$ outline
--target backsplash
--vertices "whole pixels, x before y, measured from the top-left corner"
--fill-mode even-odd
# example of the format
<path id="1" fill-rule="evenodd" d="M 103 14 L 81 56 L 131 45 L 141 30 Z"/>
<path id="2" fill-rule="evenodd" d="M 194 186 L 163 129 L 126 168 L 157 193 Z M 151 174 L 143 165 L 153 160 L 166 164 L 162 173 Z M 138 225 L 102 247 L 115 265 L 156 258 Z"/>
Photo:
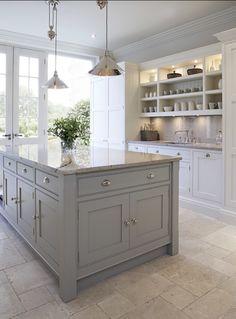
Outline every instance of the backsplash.
<path id="1" fill-rule="evenodd" d="M 215 140 L 217 132 L 222 129 L 222 116 L 201 116 L 197 117 L 184 117 L 162 118 L 151 118 L 151 122 L 158 131 L 160 135 L 161 140 L 175 140 L 175 131 L 180 130 L 189 130 L 189 132 L 193 131 L 193 136 L 200 142 L 211 143 L 215 143 Z"/>

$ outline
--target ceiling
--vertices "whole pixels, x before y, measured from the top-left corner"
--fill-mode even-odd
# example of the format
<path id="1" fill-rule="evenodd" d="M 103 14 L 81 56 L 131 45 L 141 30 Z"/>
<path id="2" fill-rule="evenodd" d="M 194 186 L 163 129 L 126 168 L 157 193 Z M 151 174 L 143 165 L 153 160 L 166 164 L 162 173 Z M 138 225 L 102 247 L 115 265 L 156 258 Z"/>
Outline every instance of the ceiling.
<path id="1" fill-rule="evenodd" d="M 225 9 L 230 7 L 236 5 L 236 1 L 114 1 L 110 0 L 109 5 L 110 49 L 113 50 L 153 35 L 167 30 L 191 21 Z M 104 48 L 105 36 L 105 10 L 100 10 L 97 6 L 95 1 L 73 1 L 61 0 L 58 10 L 59 34 L 59 39 L 65 41 L 100 48 Z M 48 21 L 48 8 L 45 0 L 40 1 L 0 1 L 0 29 L 43 37 L 47 37 Z M 91 38 L 91 34 L 96 34 L 95 38 Z"/>

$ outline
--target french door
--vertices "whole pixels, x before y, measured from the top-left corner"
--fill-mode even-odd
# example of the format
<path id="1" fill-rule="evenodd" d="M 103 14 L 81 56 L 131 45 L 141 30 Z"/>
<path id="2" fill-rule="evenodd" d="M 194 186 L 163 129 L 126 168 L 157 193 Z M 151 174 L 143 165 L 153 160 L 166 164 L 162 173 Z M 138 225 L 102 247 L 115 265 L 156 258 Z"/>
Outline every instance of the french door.
<path id="1" fill-rule="evenodd" d="M 43 143 L 46 136 L 47 124 L 47 102 L 46 90 L 41 87 L 46 82 L 47 78 L 46 60 L 47 56 L 44 52 L 25 49 L 6 47 L 8 46 L 0 46 L 0 144 L 11 146 L 22 144 L 30 144 Z"/>

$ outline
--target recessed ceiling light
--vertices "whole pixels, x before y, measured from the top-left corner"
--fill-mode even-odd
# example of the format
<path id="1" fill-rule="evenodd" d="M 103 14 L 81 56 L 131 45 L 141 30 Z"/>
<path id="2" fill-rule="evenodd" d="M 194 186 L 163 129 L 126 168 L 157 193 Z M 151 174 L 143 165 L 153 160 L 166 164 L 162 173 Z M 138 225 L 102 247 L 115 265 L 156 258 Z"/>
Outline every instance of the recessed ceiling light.
<path id="1" fill-rule="evenodd" d="M 96 34 L 91 34 L 91 38 L 96 38 Z"/>

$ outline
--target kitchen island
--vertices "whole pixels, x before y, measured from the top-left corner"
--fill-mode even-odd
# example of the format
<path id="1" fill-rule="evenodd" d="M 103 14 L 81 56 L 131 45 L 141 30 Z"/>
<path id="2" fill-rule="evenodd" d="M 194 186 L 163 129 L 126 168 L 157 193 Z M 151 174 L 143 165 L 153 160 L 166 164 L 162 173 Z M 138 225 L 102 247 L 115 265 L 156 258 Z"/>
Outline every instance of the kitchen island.
<path id="1" fill-rule="evenodd" d="M 178 186 L 179 164 L 180 157 L 148 154 L 139 154 L 126 151 L 86 147 L 80 147 L 70 154 L 61 153 L 60 145 L 47 146 L 43 145 L 21 145 L 14 149 L 1 148 L 0 153 L 0 163 L 3 180 L 3 191 L 0 212 L 7 220 L 57 275 L 59 279 L 60 295 L 65 302 L 75 298 L 79 290 L 107 277 L 167 253 L 173 255 L 178 254 Z"/>

